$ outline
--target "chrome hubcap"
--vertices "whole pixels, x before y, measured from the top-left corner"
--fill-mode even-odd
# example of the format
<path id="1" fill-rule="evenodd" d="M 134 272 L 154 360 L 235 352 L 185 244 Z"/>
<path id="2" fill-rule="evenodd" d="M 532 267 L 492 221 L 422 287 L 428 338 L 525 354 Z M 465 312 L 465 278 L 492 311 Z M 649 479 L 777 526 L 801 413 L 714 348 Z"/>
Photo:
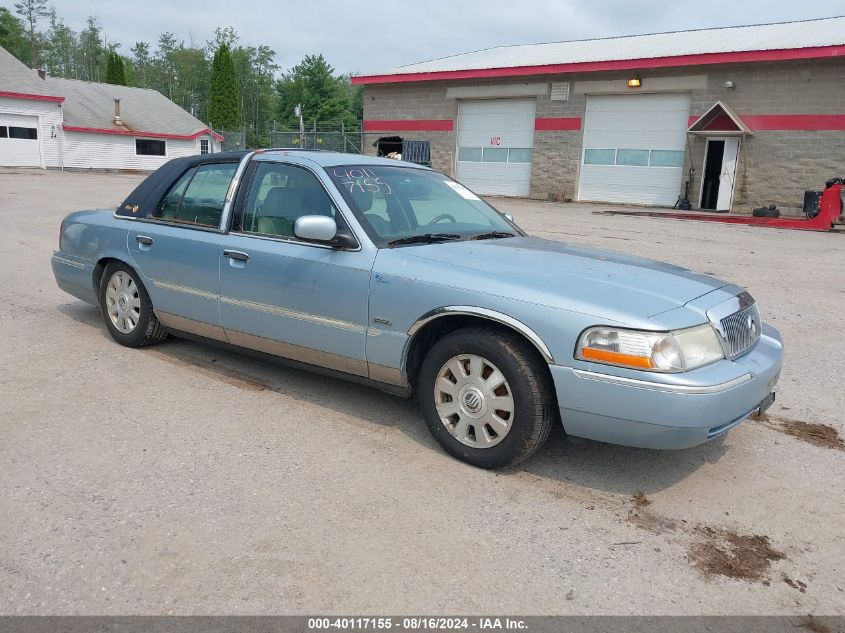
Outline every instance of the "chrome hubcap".
<path id="1" fill-rule="evenodd" d="M 503 440 L 511 428 L 514 415 L 514 403 L 509 384 L 499 369 L 485 358 L 472 354 L 462 354 L 452 358 L 443 365 L 437 375 L 434 390 L 435 406 L 441 421 L 452 436 L 462 443 L 473 448 L 490 448 Z"/>
<path id="2" fill-rule="evenodd" d="M 140 318 L 141 308 L 140 298 L 137 286 L 130 276 L 125 271 L 117 271 L 110 277 L 106 289 L 106 310 L 113 325 L 121 332 L 127 334 L 132 332 L 137 325 Z"/>

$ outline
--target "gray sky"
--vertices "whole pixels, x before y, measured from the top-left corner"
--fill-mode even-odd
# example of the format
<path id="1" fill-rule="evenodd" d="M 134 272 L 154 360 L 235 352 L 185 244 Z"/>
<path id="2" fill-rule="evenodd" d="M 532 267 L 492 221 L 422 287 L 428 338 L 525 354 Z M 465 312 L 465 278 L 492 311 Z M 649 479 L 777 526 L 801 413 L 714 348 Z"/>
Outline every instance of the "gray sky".
<path id="1" fill-rule="evenodd" d="M 308 53 L 322 53 L 338 71 L 368 74 L 400 65 L 500 45 L 566 40 L 825 17 L 845 14 L 844 0 L 766 0 L 572 0 L 304 0 L 204 0 L 200 3 L 193 0 L 54 0 L 50 3 L 72 28 L 79 31 L 88 15 L 97 15 L 109 40 L 120 41 L 124 54 L 137 39 L 155 43 L 159 33 L 172 30 L 180 39 L 206 43 L 217 25 L 232 25 L 246 44 L 267 44 L 277 52 L 277 64 L 287 69 Z M 12 0 L 0 0 L 0 4 L 12 9 Z"/>

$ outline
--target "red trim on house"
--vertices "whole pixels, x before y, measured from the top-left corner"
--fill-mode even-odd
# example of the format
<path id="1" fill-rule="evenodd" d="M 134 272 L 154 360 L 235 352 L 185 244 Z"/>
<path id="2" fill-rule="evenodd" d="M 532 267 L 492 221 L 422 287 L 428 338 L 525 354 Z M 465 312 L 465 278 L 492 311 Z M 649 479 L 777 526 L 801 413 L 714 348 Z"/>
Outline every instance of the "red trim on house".
<path id="1" fill-rule="evenodd" d="M 105 129 L 76 126 L 64 124 L 62 128 L 66 131 L 91 133 L 138 137 L 161 138 L 179 140 L 193 140 L 203 135 L 212 134 L 216 140 L 223 142 L 224 137 L 215 132 L 212 132 L 207 128 L 190 135 L 185 135 L 137 131 Z"/>
<path id="2" fill-rule="evenodd" d="M 454 121 L 450 119 L 446 119 L 428 120 L 419 119 L 415 120 L 363 120 L 363 131 L 368 132 L 405 131 L 454 131 Z"/>
<path id="3" fill-rule="evenodd" d="M 40 95 L 23 93 L 0 91 L 0 97 L 29 100 L 46 101 L 60 103 L 65 101 L 65 97 L 59 96 Z"/>
<path id="4" fill-rule="evenodd" d="M 535 118 L 535 130 L 540 131 L 577 131 L 581 129 L 581 117 L 556 117 L 554 118 Z"/>
<path id="5" fill-rule="evenodd" d="M 352 84 L 372 84 L 499 77 L 521 76 L 560 73 L 610 71 L 617 70 L 627 70 L 749 62 L 776 61 L 837 57 L 845 56 L 845 45 L 835 45 L 790 49 L 760 50 L 682 55 L 652 58 L 567 63 L 503 68 L 475 69 L 382 75 L 366 75 L 351 77 Z"/>
<path id="6" fill-rule="evenodd" d="M 799 131 L 845 131 L 845 114 L 793 114 L 787 115 L 763 114 L 759 115 L 749 114 L 744 114 L 739 117 L 751 130 L 760 131 L 794 130 Z M 689 119 L 689 126 L 698 120 L 699 116 L 691 115 Z"/>

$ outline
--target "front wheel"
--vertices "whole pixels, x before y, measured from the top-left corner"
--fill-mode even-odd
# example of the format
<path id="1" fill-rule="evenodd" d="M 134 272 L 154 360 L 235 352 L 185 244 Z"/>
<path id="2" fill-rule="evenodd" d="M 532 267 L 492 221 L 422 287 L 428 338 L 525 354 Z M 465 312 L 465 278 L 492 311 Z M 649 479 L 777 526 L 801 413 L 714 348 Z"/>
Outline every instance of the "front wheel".
<path id="1" fill-rule="evenodd" d="M 458 330 L 439 340 L 428 353 L 421 368 L 417 385 L 417 398 L 429 429 L 440 445 L 451 455 L 472 465 L 484 468 L 501 468 L 514 465 L 529 457 L 541 447 L 548 437 L 555 417 L 550 385 L 542 361 L 530 345 L 518 336 L 493 328 L 472 327 Z"/>
<path id="2" fill-rule="evenodd" d="M 134 270 L 123 262 L 112 262 L 105 269 L 100 283 L 99 294 L 100 307 L 108 330 L 114 340 L 127 347 L 139 347 L 160 342 L 167 336 L 167 332 L 159 322 L 152 309 L 152 304 L 145 288 Z"/>

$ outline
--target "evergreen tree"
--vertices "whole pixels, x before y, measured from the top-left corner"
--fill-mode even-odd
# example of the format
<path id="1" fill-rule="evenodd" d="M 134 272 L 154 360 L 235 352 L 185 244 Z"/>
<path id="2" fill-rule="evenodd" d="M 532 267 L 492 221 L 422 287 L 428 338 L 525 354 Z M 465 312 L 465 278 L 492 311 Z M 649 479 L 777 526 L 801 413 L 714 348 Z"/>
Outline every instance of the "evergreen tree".
<path id="1" fill-rule="evenodd" d="M 96 18 L 92 16 L 87 19 L 86 28 L 79 33 L 78 39 L 77 56 L 78 60 L 76 65 L 79 79 L 90 81 L 103 81 L 105 73 L 105 64 L 108 52 L 104 45 L 102 35 L 102 28 Z"/>
<path id="2" fill-rule="evenodd" d="M 148 74 L 151 63 L 150 47 L 148 43 L 144 41 L 137 42 L 130 50 L 132 54 L 132 61 L 134 69 L 134 73 L 137 80 L 137 85 L 143 88 L 149 87 L 149 78 Z"/>
<path id="3" fill-rule="evenodd" d="M 108 55 L 105 82 L 110 84 L 119 85 L 127 85 L 125 67 L 122 57 L 115 51 L 111 51 Z"/>
<path id="4" fill-rule="evenodd" d="M 19 2 L 14 3 L 15 10 L 23 19 L 27 28 L 28 50 L 28 59 L 22 60 L 32 67 L 39 65 L 41 61 L 42 35 L 36 29 L 37 24 L 40 19 L 50 16 L 50 12 L 47 6 L 47 0 L 22 0 Z"/>
<path id="5" fill-rule="evenodd" d="M 78 47 L 77 34 L 57 16 L 55 9 L 51 9 L 49 19 L 50 27 L 46 35 L 45 60 L 46 69 L 50 75 L 66 78 L 77 78 L 78 74 L 76 66 L 76 51 Z"/>
<path id="6" fill-rule="evenodd" d="M 232 57 L 228 46 L 225 42 L 220 44 L 212 60 L 208 110 L 209 123 L 217 129 L 234 130 L 240 128 L 240 112 L 238 86 Z"/>

